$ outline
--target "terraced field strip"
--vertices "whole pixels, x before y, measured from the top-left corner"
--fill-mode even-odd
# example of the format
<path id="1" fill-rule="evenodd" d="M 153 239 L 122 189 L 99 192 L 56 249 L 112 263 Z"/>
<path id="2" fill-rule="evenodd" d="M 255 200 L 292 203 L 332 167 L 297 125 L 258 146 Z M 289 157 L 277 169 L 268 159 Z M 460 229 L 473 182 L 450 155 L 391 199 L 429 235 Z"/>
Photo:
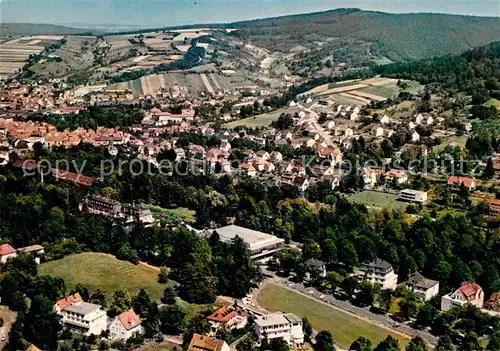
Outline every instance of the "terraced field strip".
<path id="1" fill-rule="evenodd" d="M 385 101 L 386 99 L 386 98 L 381 96 L 365 92 L 359 91 L 350 91 L 349 94 L 372 100 L 379 101 Z"/>
<path id="2" fill-rule="evenodd" d="M 354 85 L 349 85 L 347 86 L 330 89 L 318 94 L 318 96 L 321 96 L 333 94 L 347 92 L 355 90 L 364 88 L 368 86 L 369 85 L 363 84 L 352 84 Z"/>
<path id="3" fill-rule="evenodd" d="M 201 76 L 201 78 L 206 88 L 210 94 L 215 94 L 215 91 L 211 85 L 206 75 L 207 74 L 202 73 Z"/>
<path id="4" fill-rule="evenodd" d="M 222 89 L 214 74 L 210 74 L 210 77 L 215 86 L 216 86 L 217 90 L 222 90 Z"/>
<path id="5" fill-rule="evenodd" d="M 368 104 L 372 101 L 371 100 L 352 94 L 355 92 L 353 91 L 352 91 L 348 93 L 340 93 L 339 95 L 352 99 L 359 102 L 363 104 Z"/>

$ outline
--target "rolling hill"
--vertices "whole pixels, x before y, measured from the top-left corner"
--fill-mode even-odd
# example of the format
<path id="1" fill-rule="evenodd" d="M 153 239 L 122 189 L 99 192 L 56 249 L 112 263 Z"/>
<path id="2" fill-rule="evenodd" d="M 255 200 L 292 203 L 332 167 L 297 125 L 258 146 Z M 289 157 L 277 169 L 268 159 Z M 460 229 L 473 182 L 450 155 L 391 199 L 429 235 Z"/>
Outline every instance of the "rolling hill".
<path id="1" fill-rule="evenodd" d="M 376 54 L 386 56 L 394 61 L 431 57 L 463 52 L 474 47 L 485 45 L 500 38 L 500 17 L 482 17 L 442 14 L 419 13 L 413 14 L 393 14 L 355 9 L 337 9 L 332 11 L 287 16 L 232 23 L 227 26 L 240 30 L 258 45 L 263 45 L 272 49 L 279 49 L 283 44 L 300 45 L 311 47 L 316 46 L 315 42 L 320 41 L 339 39 L 359 39 L 372 43 L 371 51 Z"/>
<path id="2" fill-rule="evenodd" d="M 380 66 L 375 68 L 375 73 L 380 74 L 385 77 L 401 78 L 405 79 L 416 80 L 423 84 L 436 83 L 447 89 L 453 89 L 467 92 L 472 95 L 482 95 L 496 98 L 500 98 L 500 41 L 483 46 L 475 48 L 458 55 L 448 55 L 444 56 L 412 61 L 395 63 Z"/>

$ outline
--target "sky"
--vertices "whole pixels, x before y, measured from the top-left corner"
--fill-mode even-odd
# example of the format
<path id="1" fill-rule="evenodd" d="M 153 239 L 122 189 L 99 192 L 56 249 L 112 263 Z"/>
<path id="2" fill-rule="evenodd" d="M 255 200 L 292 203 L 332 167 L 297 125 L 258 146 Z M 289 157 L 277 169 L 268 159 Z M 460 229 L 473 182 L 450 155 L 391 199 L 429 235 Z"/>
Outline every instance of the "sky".
<path id="1" fill-rule="evenodd" d="M 346 7 L 397 13 L 420 12 L 430 12 L 463 14 L 483 16 L 500 16 L 500 0 L 353 0 L 349 1 L 327 0 L 0 0 L 0 21 L 9 23 L 18 22 L 64 24 L 93 24 L 97 25 L 110 24 L 125 26 L 129 25 L 153 27 L 161 27 L 187 24 L 228 22 L 289 14 L 313 12 Z"/>

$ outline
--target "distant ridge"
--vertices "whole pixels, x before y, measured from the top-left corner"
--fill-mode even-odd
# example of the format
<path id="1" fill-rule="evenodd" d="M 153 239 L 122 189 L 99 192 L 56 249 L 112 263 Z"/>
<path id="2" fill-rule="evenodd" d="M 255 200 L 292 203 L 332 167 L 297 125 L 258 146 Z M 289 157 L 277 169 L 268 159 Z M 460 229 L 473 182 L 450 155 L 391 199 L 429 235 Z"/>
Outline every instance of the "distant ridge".
<path id="1" fill-rule="evenodd" d="M 70 27 L 59 25 L 47 24 L 25 23 L 0 23 L 0 35 L 4 36 L 11 35 L 27 35 L 25 36 L 34 35 L 63 35 L 72 34 L 72 35 L 89 33 L 99 34 L 99 31 L 89 30 L 91 29 L 78 28 Z"/>
<path id="2" fill-rule="evenodd" d="M 372 49 L 374 53 L 380 53 L 395 61 L 400 60 L 414 59 L 459 53 L 474 47 L 485 45 L 496 40 L 500 39 L 500 17 L 484 17 L 444 14 L 425 13 L 403 14 L 396 14 L 355 9 L 338 9 L 321 12 L 284 16 L 231 23 L 226 26 L 246 30 L 253 41 L 272 48 L 272 42 L 279 42 L 288 41 L 302 45 L 320 40 L 320 38 L 352 38 L 364 40 L 373 43 Z"/>

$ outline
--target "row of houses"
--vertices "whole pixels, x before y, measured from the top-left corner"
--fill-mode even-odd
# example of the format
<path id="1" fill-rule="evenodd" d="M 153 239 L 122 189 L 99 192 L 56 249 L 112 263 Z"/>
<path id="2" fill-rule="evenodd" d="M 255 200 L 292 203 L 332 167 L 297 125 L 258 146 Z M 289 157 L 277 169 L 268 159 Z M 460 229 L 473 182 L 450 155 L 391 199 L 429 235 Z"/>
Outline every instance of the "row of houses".
<path id="1" fill-rule="evenodd" d="M 105 310 L 102 309 L 102 306 L 84 301 L 78 292 L 58 301 L 54 306 L 54 310 L 61 318 L 61 324 L 67 329 L 73 332 L 85 335 L 99 335 L 104 331 L 109 330 L 109 339 L 114 340 L 125 341 L 137 334 L 142 334 L 144 331 L 139 316 L 132 310 L 125 311 L 113 319 L 108 318 Z"/>

